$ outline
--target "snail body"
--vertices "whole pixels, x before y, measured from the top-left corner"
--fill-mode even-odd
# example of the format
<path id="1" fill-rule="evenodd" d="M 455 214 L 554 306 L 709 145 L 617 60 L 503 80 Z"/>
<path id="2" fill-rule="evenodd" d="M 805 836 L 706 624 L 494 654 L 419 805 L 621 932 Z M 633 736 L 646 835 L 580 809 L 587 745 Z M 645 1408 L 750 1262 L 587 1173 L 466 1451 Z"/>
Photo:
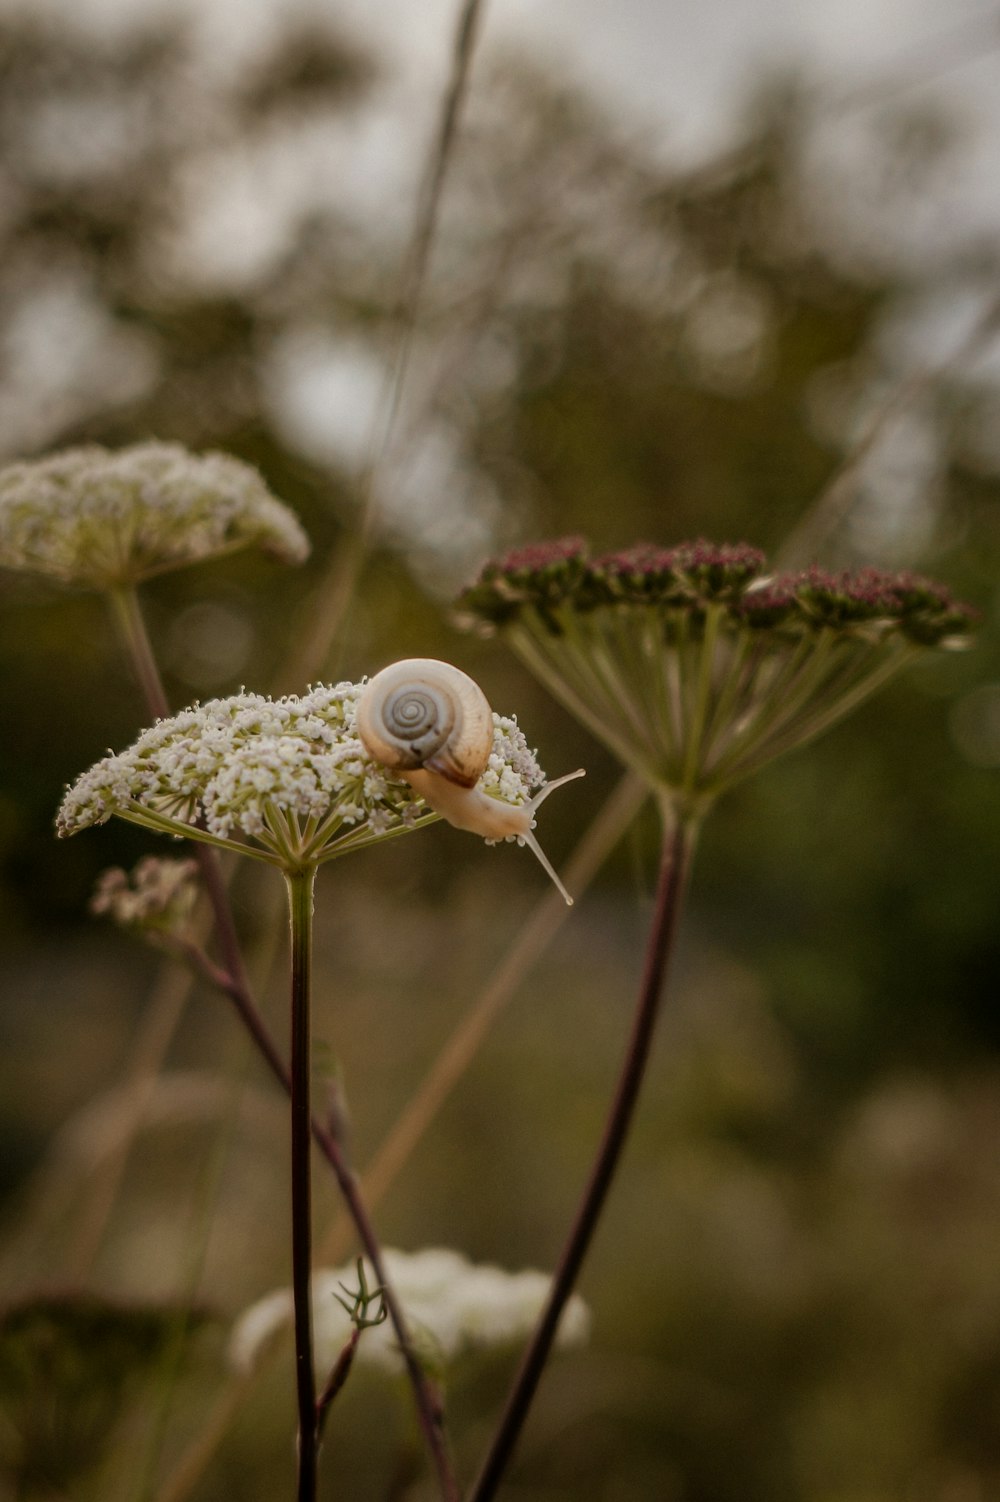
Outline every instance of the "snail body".
<path id="1" fill-rule="evenodd" d="M 524 839 L 533 827 L 533 810 L 530 804 L 515 805 L 494 797 L 477 788 L 465 788 L 448 781 L 435 772 L 424 769 L 401 774 L 432 808 L 455 827 L 480 835 L 487 840 L 498 841 L 513 836 Z"/>
<path id="2" fill-rule="evenodd" d="M 581 770 L 546 784 L 535 797 L 519 805 L 494 797 L 477 786 L 492 753 L 494 728 L 492 711 L 480 687 L 463 671 L 436 659 L 407 659 L 386 667 L 368 682 L 357 703 L 357 734 L 372 757 L 404 778 L 432 809 L 453 826 L 495 842 L 513 837 L 531 849 L 569 904 L 573 902 L 533 835 L 535 811 L 551 790 L 585 773 Z"/>

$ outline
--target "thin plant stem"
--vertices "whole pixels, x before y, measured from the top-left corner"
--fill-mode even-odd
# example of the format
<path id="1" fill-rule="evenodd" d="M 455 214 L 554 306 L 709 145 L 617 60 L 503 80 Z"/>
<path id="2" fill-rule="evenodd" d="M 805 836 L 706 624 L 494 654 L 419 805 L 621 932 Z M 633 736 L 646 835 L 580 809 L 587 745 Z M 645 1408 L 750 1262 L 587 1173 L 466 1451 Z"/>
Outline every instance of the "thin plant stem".
<path id="1" fill-rule="evenodd" d="M 374 528 L 381 469 L 390 450 L 405 385 L 435 237 L 439 221 L 441 201 L 458 134 L 486 0 L 459 0 L 449 74 L 441 101 L 437 127 L 418 197 L 413 228 L 402 269 L 396 312 L 394 345 L 388 366 L 378 418 L 371 437 L 368 456 L 357 484 L 361 502 L 359 524 L 336 557 L 323 585 L 313 600 L 311 625 L 295 665 L 294 681 L 309 681 L 322 673 L 346 618 Z"/>
<path id="2" fill-rule="evenodd" d="M 300 872 L 286 872 L 290 933 L 291 983 L 291 1182 L 292 1212 L 292 1278 L 298 1423 L 298 1469 L 297 1502 L 315 1502 L 318 1441 L 316 1394 L 313 1354 L 311 1293 L 310 1289 L 312 1249 L 311 1176 L 310 1032 L 314 865 Z"/>
<path id="3" fill-rule="evenodd" d="M 202 1431 L 183 1454 L 179 1463 L 156 1495 L 155 1502 L 185 1502 L 197 1485 L 225 1435 L 243 1406 L 255 1379 L 255 1373 L 233 1379 L 223 1390 L 211 1411 Z"/>
<path id="4" fill-rule="evenodd" d="M 216 1211 L 226 1162 L 233 1150 L 238 1119 L 246 1086 L 246 1070 L 249 1054 L 245 1037 L 238 1036 L 242 1057 L 241 1067 L 230 1081 L 222 1115 L 223 1131 L 215 1136 L 211 1148 L 196 1175 L 193 1202 L 188 1220 L 195 1232 L 193 1250 L 185 1255 L 179 1293 L 185 1311 L 160 1362 L 153 1421 L 146 1449 L 145 1465 L 141 1465 L 136 1496 L 139 1502 L 151 1502 L 156 1493 L 156 1475 L 163 1452 L 187 1343 L 192 1332 L 192 1315 L 206 1263 L 212 1218 Z"/>
<path id="5" fill-rule="evenodd" d="M 310 1127 L 313 1140 L 332 1169 L 358 1238 L 383 1290 L 383 1295 L 413 1390 L 419 1423 L 436 1470 L 440 1490 L 445 1502 L 457 1502 L 459 1494 L 443 1437 L 443 1418 L 440 1403 L 416 1356 L 401 1307 L 388 1280 L 379 1240 L 356 1178 L 334 1133 L 314 1116 Z M 276 1078 L 289 1096 L 292 1091 L 292 1073 L 282 1059 L 252 1000 L 237 981 L 205 958 L 185 954 L 193 965 L 233 1000 L 241 1017 L 247 1017 L 254 1022 L 252 1034 Z"/>
<path id="6" fill-rule="evenodd" d="M 444 1502 L 459 1502 L 460 1495 L 444 1440 L 442 1408 L 416 1356 L 402 1309 L 387 1275 L 380 1245 L 356 1179 L 346 1160 L 334 1135 L 328 1128 L 313 1120 L 311 1133 L 333 1168 L 361 1243 L 383 1292 L 383 1297 L 415 1395 L 419 1422 L 434 1462 L 439 1486 Z"/>
<path id="7" fill-rule="evenodd" d="M 564 923 L 569 910 L 555 891 L 545 897 L 486 987 L 456 1027 L 361 1176 L 360 1190 L 370 1214 L 388 1193 L 475 1056 L 489 1030 L 520 983 Z M 626 772 L 566 863 L 566 883 L 575 892 L 581 894 L 648 796 L 648 785 L 633 772 Z M 239 1406 L 228 1390 L 208 1419 L 205 1433 L 193 1442 L 155 1502 L 185 1502 L 209 1463 Z M 318 1254 L 321 1261 L 335 1261 L 349 1251 L 354 1224 L 343 1208 L 332 1222 Z M 184 957 L 213 985 L 226 990 L 230 979 L 202 953 L 185 953 Z M 323 1151 L 324 1130 L 314 1122 L 314 1136 Z"/>
<path id="8" fill-rule="evenodd" d="M 871 415 L 864 430 L 838 466 L 827 483 L 786 537 L 775 559 L 775 564 L 784 570 L 799 567 L 819 557 L 837 531 L 850 517 L 857 503 L 865 464 L 893 422 L 937 384 L 951 378 L 961 366 L 979 357 L 995 340 L 1000 332 L 1000 297 L 990 300 L 957 348 L 942 361 L 922 367 L 899 381 Z M 995 36 L 995 20 L 991 17 L 988 23 Z"/>
<path id="9" fill-rule="evenodd" d="M 707 610 L 699 656 L 695 698 L 692 716 L 687 728 L 688 736 L 688 750 L 684 767 L 683 786 L 690 791 L 696 785 L 700 754 L 707 730 L 711 698 L 713 673 L 716 659 L 716 645 L 719 634 L 723 612 L 722 607 L 710 606 Z"/>
<path id="10" fill-rule="evenodd" d="M 236 1004 L 241 1017 L 274 1072 L 285 1072 L 281 1056 L 254 1003 L 220 863 L 214 852 L 200 841 L 193 841 L 194 850 L 211 908 L 216 935 L 227 972 L 234 984 L 229 992 Z M 149 710 L 157 719 L 169 716 L 170 709 L 136 591 L 133 587 L 120 587 L 109 592 L 109 602 Z"/>
<path id="11" fill-rule="evenodd" d="M 170 709 L 135 587 L 131 585 L 121 585 L 109 589 L 106 596 L 118 633 L 126 648 L 147 707 L 156 719 L 169 717 Z"/>
<path id="12" fill-rule="evenodd" d="M 350 1373 L 354 1357 L 360 1338 L 360 1331 L 356 1326 L 351 1332 L 347 1342 L 338 1357 L 317 1402 L 316 1419 L 318 1434 L 322 1435 L 332 1404 L 343 1388 Z"/>
<path id="13" fill-rule="evenodd" d="M 333 1134 L 318 1121 L 311 1121 L 312 1137 L 332 1168 L 363 1247 L 385 1291 L 385 1300 L 413 1390 L 419 1423 L 437 1474 L 444 1502 L 457 1502 L 458 1492 L 444 1440 L 441 1406 L 414 1351 L 400 1306 L 387 1282 L 378 1240 L 354 1176 Z M 239 944 L 221 864 L 213 849 L 196 839 L 193 843 L 209 901 L 225 969 L 214 978 L 234 1005 L 238 1015 L 275 1078 L 290 1096 L 292 1092 L 292 1075 L 256 1003 Z M 135 589 L 122 589 L 109 593 L 113 617 L 120 630 L 150 712 L 161 718 L 170 711 Z"/>
<path id="14" fill-rule="evenodd" d="M 489 1502 L 494 1496 L 514 1450 L 549 1355 L 563 1310 L 572 1292 L 608 1194 L 630 1126 L 649 1055 L 667 964 L 672 952 L 697 833 L 697 820 L 663 801 L 664 830 L 654 909 L 642 980 L 631 1035 L 597 1154 L 554 1276 L 551 1293 L 514 1380 L 503 1415 L 468 1502 Z"/>
<path id="15" fill-rule="evenodd" d="M 126 1070 L 128 1097 L 129 1127 L 101 1172 L 99 1182 L 92 1187 L 83 1210 L 82 1222 L 66 1241 L 65 1276 L 73 1283 L 85 1283 L 99 1255 L 125 1173 L 131 1146 L 155 1089 L 155 1083 L 175 1034 L 188 999 L 192 982 L 189 974 L 172 964 L 160 971 L 148 1005 L 132 1043 Z"/>

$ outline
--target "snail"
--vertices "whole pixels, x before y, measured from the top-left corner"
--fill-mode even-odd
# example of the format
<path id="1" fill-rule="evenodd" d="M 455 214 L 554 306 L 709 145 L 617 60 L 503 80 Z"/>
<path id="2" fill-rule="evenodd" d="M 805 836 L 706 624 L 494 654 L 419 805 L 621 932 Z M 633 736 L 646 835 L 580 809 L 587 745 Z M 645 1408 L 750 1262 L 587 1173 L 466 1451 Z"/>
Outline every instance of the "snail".
<path id="1" fill-rule="evenodd" d="M 518 806 L 492 796 L 477 786 L 493 751 L 494 715 L 478 683 L 458 668 L 437 659 L 405 659 L 383 669 L 368 681 L 357 703 L 357 731 L 365 747 L 374 759 L 403 777 L 433 810 L 455 827 L 497 842 L 512 836 L 531 849 L 570 906 L 573 902 L 533 835 L 534 815 L 541 803 L 557 787 L 584 774 L 582 769 L 546 784 L 532 799 Z"/>

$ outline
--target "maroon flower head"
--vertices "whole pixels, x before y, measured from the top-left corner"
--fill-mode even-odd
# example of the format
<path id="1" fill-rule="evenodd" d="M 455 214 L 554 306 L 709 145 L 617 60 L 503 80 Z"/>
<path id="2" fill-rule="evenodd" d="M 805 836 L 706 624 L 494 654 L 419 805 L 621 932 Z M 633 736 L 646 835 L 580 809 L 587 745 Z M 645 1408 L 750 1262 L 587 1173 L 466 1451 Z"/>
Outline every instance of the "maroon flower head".
<path id="1" fill-rule="evenodd" d="M 532 606 L 552 622 L 551 608 L 560 604 L 572 594 L 582 575 L 587 547 L 584 538 L 572 537 L 529 545 L 514 550 L 485 564 L 477 581 L 467 588 L 456 603 L 462 617 L 501 627 L 516 618 L 523 606 Z"/>
<path id="2" fill-rule="evenodd" d="M 764 554 L 746 544 L 717 545 L 701 539 L 667 548 L 645 543 L 590 559 L 585 540 L 575 537 L 526 546 L 485 564 L 477 581 L 462 594 L 457 603 L 460 613 L 497 627 L 508 624 L 533 607 L 555 635 L 563 631 L 553 612 L 561 605 L 575 611 L 586 611 L 607 605 L 647 605 L 694 608 L 709 601 L 735 601 L 764 568 Z"/>
<path id="3" fill-rule="evenodd" d="M 559 575 L 566 564 L 571 564 L 585 555 L 588 546 L 582 537 L 570 537 L 527 545 L 510 551 L 499 559 L 487 563 L 482 570 L 481 580 L 503 578 L 512 581 L 528 581 L 548 574 Z"/>
<path id="4" fill-rule="evenodd" d="M 826 628 L 843 631 L 867 627 L 887 634 L 895 631 L 916 644 L 930 647 L 967 635 L 977 616 L 971 608 L 956 601 L 945 586 L 909 573 L 892 573 L 871 567 L 834 573 L 814 567 L 801 573 L 778 575 L 749 590 L 739 605 L 739 616 L 754 629 L 783 628 L 793 634 Z"/>
<path id="5" fill-rule="evenodd" d="M 727 787 L 786 751 L 803 744 L 853 708 L 925 648 L 962 645 L 975 616 L 940 585 L 911 574 L 895 574 L 872 568 L 835 572 L 817 568 L 767 576 L 764 556 L 749 544 L 719 545 L 700 539 L 665 548 L 646 543 L 592 558 L 579 538 L 522 548 L 487 566 L 458 602 L 466 618 L 503 631 L 526 662 L 602 741 L 667 797 L 701 808 Z"/>

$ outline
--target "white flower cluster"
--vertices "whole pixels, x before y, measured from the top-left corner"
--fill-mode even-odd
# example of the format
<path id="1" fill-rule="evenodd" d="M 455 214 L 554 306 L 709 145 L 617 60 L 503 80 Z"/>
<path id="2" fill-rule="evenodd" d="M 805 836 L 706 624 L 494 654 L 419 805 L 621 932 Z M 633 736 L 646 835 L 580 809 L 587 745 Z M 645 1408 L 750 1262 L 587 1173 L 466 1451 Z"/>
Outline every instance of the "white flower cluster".
<path id="1" fill-rule="evenodd" d="M 548 1297 L 551 1285 L 550 1276 L 530 1269 L 513 1274 L 493 1265 L 475 1265 L 451 1249 L 433 1248 L 410 1254 L 394 1250 L 384 1252 L 385 1272 L 399 1300 L 416 1346 L 436 1365 L 447 1365 L 466 1352 L 518 1343 L 529 1336 Z M 358 1281 L 355 1263 L 335 1270 L 317 1270 L 312 1277 L 315 1359 L 319 1381 L 328 1375 L 351 1332 L 351 1319 L 336 1297 L 354 1294 Z M 250 1372 L 261 1349 L 278 1330 L 291 1324 L 293 1316 L 292 1293 L 287 1288 L 271 1292 L 244 1312 L 235 1323 L 230 1342 L 230 1359 L 237 1371 Z M 403 1372 L 403 1361 L 390 1323 L 363 1330 L 355 1359 L 391 1373 Z M 590 1313 L 580 1295 L 573 1295 L 562 1312 L 556 1344 L 563 1349 L 584 1344 L 589 1336 Z M 364 1263 L 369 1289 L 378 1286 L 372 1268 Z"/>
<path id="2" fill-rule="evenodd" d="M 198 836 L 198 820 L 210 836 L 281 864 L 324 859 L 349 840 L 352 847 L 434 817 L 407 782 L 372 759 L 356 734 L 355 710 L 363 685 L 344 681 L 336 686 L 317 686 L 304 695 L 274 699 L 245 693 L 195 706 L 148 728 L 127 751 L 107 756 L 79 778 L 65 796 L 57 821 L 58 834 L 65 837 L 116 815 L 171 833 Z M 494 796 L 521 804 L 530 796 L 522 772 L 537 782 L 545 780 L 514 721 L 498 717 L 489 776 Z"/>
<path id="3" fill-rule="evenodd" d="M 193 859 L 175 859 L 147 856 L 138 862 L 130 874 L 118 867 L 106 869 L 99 879 L 89 905 L 92 915 L 108 917 L 123 927 L 175 931 L 184 927 L 191 914 L 198 892 L 198 865 Z"/>
<path id="4" fill-rule="evenodd" d="M 532 792 L 544 784 L 545 776 L 514 717 L 503 717 L 493 712 L 494 734 L 493 749 L 486 768 L 478 785 L 485 792 L 505 802 L 517 805 L 529 801 Z"/>
<path id="5" fill-rule="evenodd" d="M 111 452 L 95 445 L 68 450 L 45 459 L 14 464 L 0 472 L 0 567 L 37 572 L 66 583 L 104 589 L 250 545 L 259 545 L 290 564 L 304 561 L 310 544 L 294 514 L 272 496 L 255 469 L 219 452 L 196 457 L 178 444 L 150 442 Z"/>

